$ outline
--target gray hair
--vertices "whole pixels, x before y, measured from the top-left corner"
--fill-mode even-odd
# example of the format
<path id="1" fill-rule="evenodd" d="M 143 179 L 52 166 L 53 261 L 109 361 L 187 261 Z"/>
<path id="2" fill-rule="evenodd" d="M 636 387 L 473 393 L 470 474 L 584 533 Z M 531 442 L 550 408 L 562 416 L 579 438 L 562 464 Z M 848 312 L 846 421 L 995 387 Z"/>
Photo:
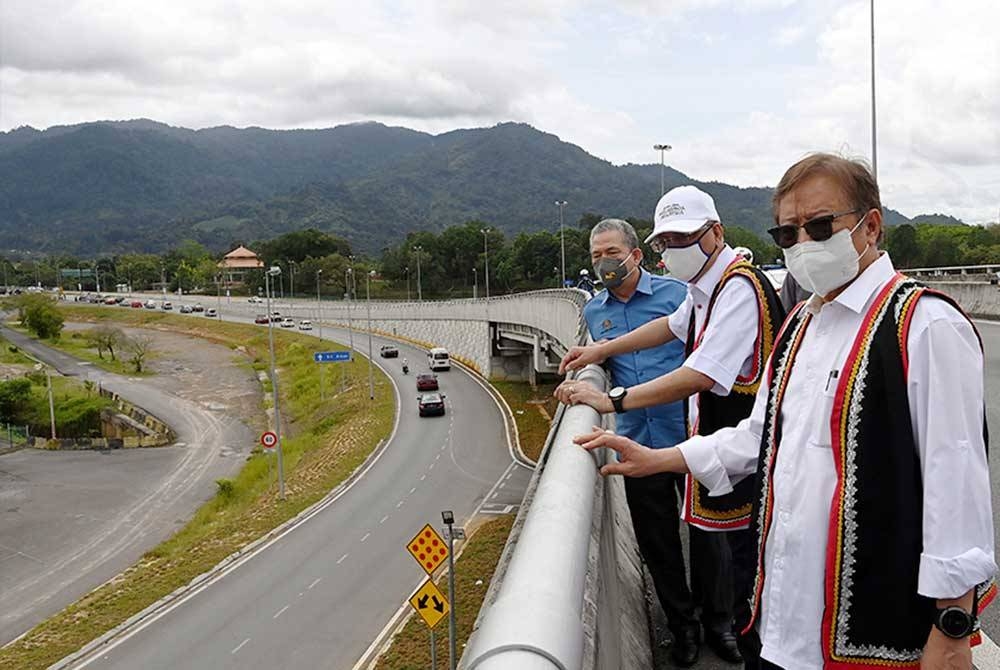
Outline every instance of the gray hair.
<path id="1" fill-rule="evenodd" d="M 606 218 L 597 223 L 590 232 L 590 245 L 592 246 L 594 237 L 599 234 L 610 231 L 616 231 L 620 233 L 626 246 L 631 250 L 639 247 L 639 240 L 636 232 L 632 225 L 625 220 L 613 218 Z"/>

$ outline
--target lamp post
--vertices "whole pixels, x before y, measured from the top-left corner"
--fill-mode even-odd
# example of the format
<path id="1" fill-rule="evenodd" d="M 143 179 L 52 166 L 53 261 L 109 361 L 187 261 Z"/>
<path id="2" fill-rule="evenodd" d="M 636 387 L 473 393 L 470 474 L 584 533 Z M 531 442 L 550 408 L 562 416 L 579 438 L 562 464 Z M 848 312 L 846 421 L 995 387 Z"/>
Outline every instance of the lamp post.
<path id="1" fill-rule="evenodd" d="M 661 196 L 665 193 L 664 162 L 664 153 L 672 149 L 671 145 L 665 144 L 654 144 L 653 149 L 660 152 L 661 162 Z"/>
<path id="2" fill-rule="evenodd" d="M 488 302 L 489 298 L 489 282 L 488 249 L 488 233 L 492 230 L 488 227 L 480 230 L 484 237 L 484 249 L 485 271 L 484 275 L 485 279 L 485 297 Z"/>
<path id="3" fill-rule="evenodd" d="M 455 572 L 454 559 L 454 525 L 455 521 L 453 510 L 443 510 L 442 519 L 448 530 L 449 592 L 449 597 L 451 604 L 449 615 L 449 635 L 450 669 L 455 670 L 457 665 L 456 638 L 457 629 L 456 624 Z"/>
<path id="4" fill-rule="evenodd" d="M 478 279 L 478 269 L 474 266 L 472 269 L 474 276 L 473 299 L 477 299 Z"/>
<path id="5" fill-rule="evenodd" d="M 375 270 L 370 270 L 366 275 L 366 294 L 367 316 L 369 359 L 369 377 L 370 399 L 374 400 L 373 363 L 373 347 L 372 334 L 371 313 L 370 290 L 370 280 L 375 274 Z"/>
<path id="6" fill-rule="evenodd" d="M 418 295 L 418 301 L 422 303 L 421 265 L 421 257 L 423 249 L 422 245 L 414 245 L 413 250 L 417 255 L 417 273 Z"/>
<path id="7" fill-rule="evenodd" d="M 872 166 L 873 176 L 877 179 L 877 153 L 876 130 L 876 104 L 875 71 L 875 35 L 874 12 L 874 0 L 870 0 L 870 24 L 871 46 L 871 114 Z"/>
<path id="8" fill-rule="evenodd" d="M 279 277 L 280 282 L 281 268 L 275 264 L 265 274 L 265 286 L 267 298 L 268 328 L 269 351 L 270 357 L 270 373 L 273 395 L 275 431 L 277 437 L 276 444 L 278 467 L 279 489 L 279 498 L 284 501 L 285 495 L 283 476 L 283 456 L 281 436 L 281 425 L 279 399 L 278 382 L 275 370 L 275 360 L 273 330 L 273 322 L 271 308 L 271 296 L 273 285 L 269 280 L 273 277 Z"/>
<path id="9" fill-rule="evenodd" d="M 318 335 L 321 342 L 323 338 L 322 331 L 322 308 L 320 288 L 320 283 L 323 269 L 321 268 L 316 270 L 316 285 L 317 307 L 317 319 Z M 320 392 L 321 400 L 325 400 L 324 379 L 324 367 L 321 363 L 319 366 L 320 378 Z"/>
<path id="10" fill-rule="evenodd" d="M 351 295 L 351 281 L 353 277 L 353 267 L 349 267 L 345 272 L 345 293 L 347 297 L 347 308 L 349 332 L 349 345 L 353 355 L 354 350 L 353 335 Z"/>
<path id="11" fill-rule="evenodd" d="M 407 302 L 409 302 L 411 298 L 410 287 L 410 270 L 408 266 L 404 270 L 406 275 L 407 297 Z"/>
<path id="12" fill-rule="evenodd" d="M 290 290 L 290 301 L 294 299 L 294 278 L 296 262 L 292 260 L 287 260 L 289 267 L 290 280 L 289 284 Z"/>
<path id="13" fill-rule="evenodd" d="M 555 204 L 559 209 L 560 245 L 561 243 L 561 282 L 560 287 L 565 287 L 566 280 L 565 257 L 565 244 L 563 222 L 563 209 L 569 203 L 564 200 L 560 201 L 556 200 Z"/>

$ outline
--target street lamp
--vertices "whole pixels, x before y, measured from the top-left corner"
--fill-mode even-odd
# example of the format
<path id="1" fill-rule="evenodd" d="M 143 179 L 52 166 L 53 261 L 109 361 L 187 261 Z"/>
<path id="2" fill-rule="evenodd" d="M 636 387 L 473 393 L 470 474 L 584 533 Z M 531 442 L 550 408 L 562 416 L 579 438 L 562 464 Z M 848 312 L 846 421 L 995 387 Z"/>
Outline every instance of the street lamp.
<path id="1" fill-rule="evenodd" d="M 366 276 L 366 293 L 367 315 L 368 337 L 369 353 L 368 357 L 369 361 L 369 377 L 370 399 L 374 400 L 373 363 L 373 349 L 372 332 L 371 313 L 370 290 L 370 279 L 375 276 L 375 270 L 370 270 Z"/>
<path id="2" fill-rule="evenodd" d="M 420 245 L 415 245 L 413 248 L 417 255 L 417 273 L 418 295 L 418 301 L 422 302 L 421 268 L 421 255 L 424 248 Z"/>
<path id="3" fill-rule="evenodd" d="M 349 331 L 349 345 L 353 355 L 354 350 L 353 335 L 351 295 L 351 281 L 353 277 L 353 267 L 350 267 L 345 270 L 345 292 L 347 299 L 347 308 Z M 353 256 L 351 258 L 353 261 Z"/>
<path id="4" fill-rule="evenodd" d="M 873 177 L 877 178 L 877 153 L 876 130 L 876 101 L 875 78 L 875 35 L 874 12 L 874 0 L 870 0 L 870 24 L 871 46 L 871 100 L 872 164 Z"/>
<path id="5" fill-rule="evenodd" d="M 447 526 L 448 534 L 449 586 L 449 597 L 453 604 L 455 601 L 455 578 L 454 555 L 454 541 L 455 535 L 454 528 L 455 518 L 452 510 L 445 510 L 441 512 L 443 523 Z M 449 635 L 450 669 L 455 670 L 457 662 L 456 643 L 456 635 L 457 631 L 455 607 L 451 607 L 449 614 Z"/>
<path id="6" fill-rule="evenodd" d="M 664 164 L 664 153 L 672 149 L 671 145 L 663 144 L 654 144 L 654 150 L 659 151 L 661 156 L 661 196 L 665 193 Z"/>
<path id="7" fill-rule="evenodd" d="M 271 295 L 273 286 L 270 280 L 273 277 L 278 277 L 280 282 L 281 268 L 276 265 L 269 268 L 265 274 L 265 286 L 267 298 L 268 330 L 270 361 L 270 373 L 273 395 L 277 457 L 278 462 L 279 496 L 281 500 L 285 500 L 285 494 L 283 476 L 283 456 L 281 436 L 281 424 L 279 400 L 278 381 L 275 370 L 275 360 L 273 330 L 273 317 L 271 307 Z"/>
<path id="8" fill-rule="evenodd" d="M 319 331 L 319 339 L 322 340 L 322 307 L 320 285 L 321 277 L 323 273 L 323 269 L 321 268 L 316 271 L 316 283 L 317 305 L 317 323 Z"/>
<path id="9" fill-rule="evenodd" d="M 560 201 L 556 200 L 555 204 L 559 209 L 560 242 L 561 244 L 561 287 L 565 287 L 566 281 L 565 258 L 565 244 L 563 222 L 563 209 L 569 203 L 564 200 Z"/>
<path id="10" fill-rule="evenodd" d="M 478 269 L 474 266 L 472 269 L 474 276 L 473 299 L 477 299 L 478 281 Z"/>
<path id="11" fill-rule="evenodd" d="M 492 230 L 488 227 L 480 230 L 484 237 L 484 246 L 485 268 L 485 297 L 488 302 L 489 299 L 489 288 L 488 255 L 488 233 Z"/>
<path id="12" fill-rule="evenodd" d="M 406 274 L 407 290 L 407 302 L 409 302 L 411 298 L 410 289 L 410 269 L 407 265 L 404 270 Z"/>
<path id="13" fill-rule="evenodd" d="M 290 301 L 294 299 L 294 277 L 296 262 L 292 260 L 287 260 L 289 267 L 290 280 L 289 284 L 290 288 Z"/>

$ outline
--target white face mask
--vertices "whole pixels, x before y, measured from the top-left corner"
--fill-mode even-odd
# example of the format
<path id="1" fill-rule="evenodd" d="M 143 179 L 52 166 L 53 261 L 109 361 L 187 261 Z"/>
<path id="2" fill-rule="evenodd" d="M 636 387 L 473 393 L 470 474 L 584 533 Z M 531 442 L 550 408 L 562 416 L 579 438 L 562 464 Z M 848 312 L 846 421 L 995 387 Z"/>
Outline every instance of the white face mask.
<path id="1" fill-rule="evenodd" d="M 859 273 L 859 260 L 869 252 L 869 244 L 859 256 L 852 241 L 852 235 L 865 220 L 867 213 L 852 230 L 842 229 L 823 242 L 811 240 L 800 242 L 783 251 L 787 268 L 797 283 L 814 294 L 823 297 L 853 280 Z"/>
<path id="2" fill-rule="evenodd" d="M 712 229 L 708 228 L 696 241 L 686 247 L 668 247 L 661 253 L 661 257 L 670 275 L 682 281 L 689 282 L 702 271 L 714 251 L 706 253 L 701 247 L 700 239 Z"/>

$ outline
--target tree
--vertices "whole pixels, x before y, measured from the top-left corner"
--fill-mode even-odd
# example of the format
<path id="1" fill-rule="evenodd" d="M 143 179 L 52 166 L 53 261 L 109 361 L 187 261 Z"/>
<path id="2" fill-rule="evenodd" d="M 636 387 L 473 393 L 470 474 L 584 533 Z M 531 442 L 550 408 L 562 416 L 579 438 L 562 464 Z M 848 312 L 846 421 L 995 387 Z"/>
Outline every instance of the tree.
<path id="1" fill-rule="evenodd" d="M 89 330 L 86 334 L 87 341 L 97 350 L 99 357 L 103 359 L 103 351 L 108 351 L 112 361 L 116 360 L 115 353 L 115 349 L 119 348 L 125 337 L 124 333 L 120 329 L 107 325 L 102 325 Z"/>
<path id="2" fill-rule="evenodd" d="M 894 264 L 900 268 L 912 267 L 919 262 L 921 253 L 917 238 L 917 233 L 915 228 L 907 223 L 889 230 L 886 246 Z"/>
<path id="3" fill-rule="evenodd" d="M 29 404 L 31 398 L 32 384 L 28 378 L 17 378 L 8 381 L 0 382 L 0 418 L 8 422 L 14 421 Z"/>
<path id="4" fill-rule="evenodd" d="M 62 329 L 64 320 L 62 315 L 56 307 L 54 301 L 47 296 L 40 294 L 22 294 L 17 301 L 20 322 L 39 339 L 58 339 Z"/>
<path id="5" fill-rule="evenodd" d="M 143 364 L 151 352 L 153 341 L 152 336 L 140 334 L 132 337 L 126 337 L 123 343 L 123 347 L 130 355 L 129 361 L 133 366 L 135 372 L 139 373 L 143 372 Z"/>

